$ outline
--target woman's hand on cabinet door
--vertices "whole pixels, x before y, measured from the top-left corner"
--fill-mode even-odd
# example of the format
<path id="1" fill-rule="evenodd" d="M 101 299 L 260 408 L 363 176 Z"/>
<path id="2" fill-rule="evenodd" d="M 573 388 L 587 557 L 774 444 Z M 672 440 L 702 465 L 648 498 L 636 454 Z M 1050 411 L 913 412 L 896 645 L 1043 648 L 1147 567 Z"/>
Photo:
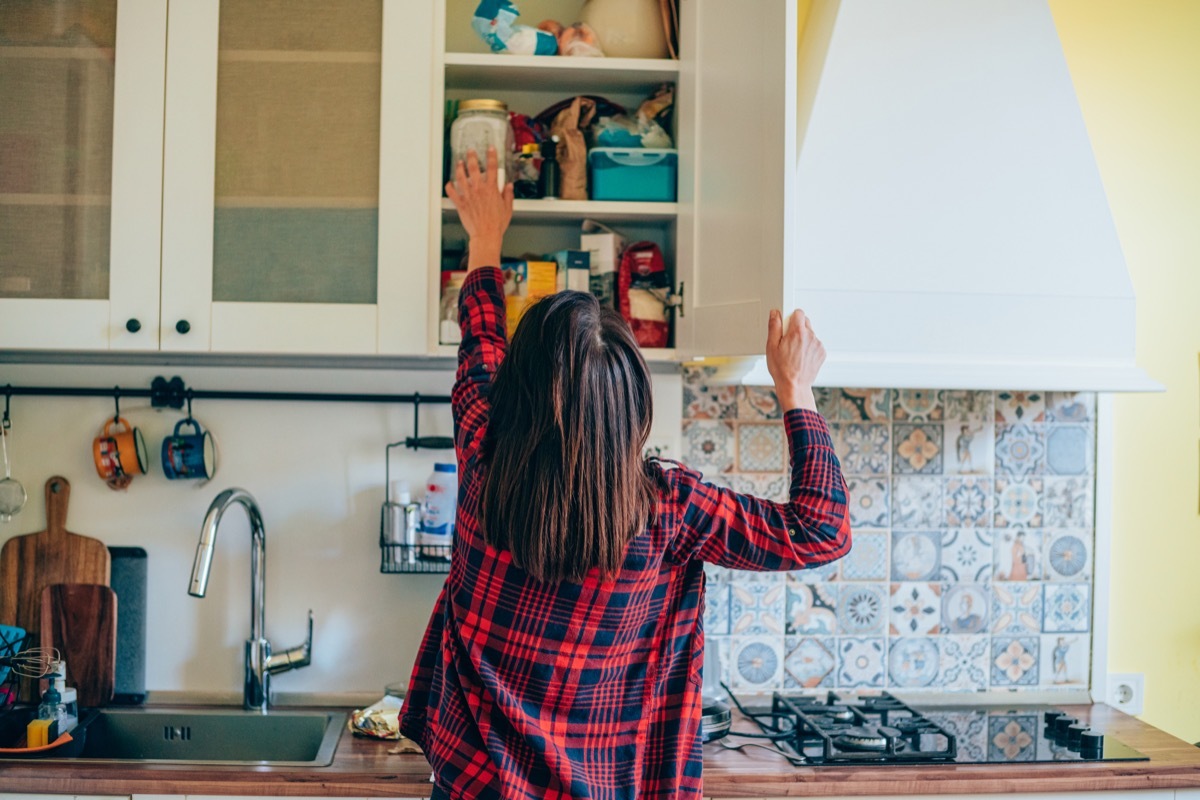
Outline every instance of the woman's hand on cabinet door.
<path id="1" fill-rule="evenodd" d="M 498 155 L 495 147 L 488 147 L 485 171 L 481 171 L 475 151 L 468 151 L 467 158 L 456 165 L 454 180 L 446 185 L 447 195 L 457 208 L 461 222 L 469 237 L 468 271 L 484 266 L 499 266 L 504 235 L 511 221 L 513 205 L 513 188 L 511 183 L 506 183 L 502 191 L 497 185 Z"/>
<path id="2" fill-rule="evenodd" d="M 776 392 L 783 412 L 801 408 L 816 411 L 816 406 L 813 384 L 826 356 L 825 348 L 814 332 L 810 319 L 798 308 L 791 316 L 785 332 L 782 313 L 778 310 L 772 310 L 769 316 L 766 355 L 768 370 L 774 380 Z"/>

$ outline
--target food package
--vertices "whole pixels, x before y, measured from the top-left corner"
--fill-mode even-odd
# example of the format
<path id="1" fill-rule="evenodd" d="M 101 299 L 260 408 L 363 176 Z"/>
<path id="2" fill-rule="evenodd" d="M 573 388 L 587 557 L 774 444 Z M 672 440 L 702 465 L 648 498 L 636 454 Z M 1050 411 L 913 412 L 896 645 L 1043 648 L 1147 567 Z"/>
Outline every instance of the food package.
<path id="1" fill-rule="evenodd" d="M 616 308 L 617 286 L 617 271 L 626 243 L 625 238 L 615 231 L 600 223 L 590 220 L 584 220 L 582 227 L 580 250 L 587 251 L 589 255 L 589 288 L 604 307 Z"/>
<path id="2" fill-rule="evenodd" d="M 599 43 L 599 38 L 593 29 L 585 23 L 578 23 L 568 26 L 564 26 L 555 20 L 547 19 L 538 24 L 538 29 L 552 34 L 558 42 L 558 53 L 563 56 L 586 57 L 603 57 L 604 55 Z"/>
<path id="3" fill-rule="evenodd" d="M 555 115 L 550 125 L 551 136 L 559 136 L 557 159 L 559 166 L 559 198 L 566 200 L 587 200 L 587 147 L 583 131 L 591 125 L 596 112 L 596 104 L 591 98 L 580 96 L 572 99 L 570 103 Z"/>
<path id="4" fill-rule="evenodd" d="M 402 700 L 398 697 L 388 694 L 379 701 L 364 709 L 352 711 L 347 724 L 352 733 L 372 738 L 388 740 L 397 740 L 401 738 L 399 727 L 399 716 L 402 709 Z"/>
<path id="5" fill-rule="evenodd" d="M 516 23 L 520 13 L 511 0 L 481 0 L 474 13 L 472 27 L 493 52 L 523 55 L 555 55 L 558 51 L 558 42 L 554 35 L 530 26 Z"/>
<path id="6" fill-rule="evenodd" d="M 617 286 L 619 311 L 629 324 L 640 347 L 664 347 L 668 345 L 670 329 L 667 299 L 670 292 L 670 283 L 661 251 L 657 244 L 646 241 L 634 243 L 625 249 L 621 259 Z"/>
<path id="7" fill-rule="evenodd" d="M 596 121 L 590 131 L 590 141 L 593 147 L 610 147 L 627 148 L 636 147 L 668 149 L 674 147 L 670 134 L 674 97 L 674 85 L 664 84 L 658 88 L 654 94 L 640 105 L 636 114 L 632 117 L 624 113 L 610 115 L 598 113 Z"/>
<path id="8" fill-rule="evenodd" d="M 523 260 L 525 261 L 505 261 L 501 267 L 505 281 L 506 333 L 510 341 L 526 310 L 537 300 L 555 293 L 557 286 L 557 263 L 552 261 Z"/>
<path id="9" fill-rule="evenodd" d="M 575 291 L 588 292 L 590 287 L 590 255 L 587 251 L 563 249 L 547 256 L 547 260 L 554 260 L 557 265 L 557 280 L 556 285 L 557 291 L 571 290 Z"/>

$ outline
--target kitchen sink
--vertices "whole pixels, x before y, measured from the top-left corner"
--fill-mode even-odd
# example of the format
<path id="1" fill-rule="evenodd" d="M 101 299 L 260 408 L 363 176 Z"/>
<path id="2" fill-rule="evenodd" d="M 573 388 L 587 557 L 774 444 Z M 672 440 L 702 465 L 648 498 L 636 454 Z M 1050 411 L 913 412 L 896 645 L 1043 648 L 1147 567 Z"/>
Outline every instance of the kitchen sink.
<path id="1" fill-rule="evenodd" d="M 318 767 L 330 765 L 346 719 L 343 713 L 307 711 L 275 711 L 265 714 L 237 709 L 172 710 L 166 709 L 103 709 L 97 711 L 86 728 L 86 738 L 80 758 L 94 761 L 176 764 L 290 766 Z"/>

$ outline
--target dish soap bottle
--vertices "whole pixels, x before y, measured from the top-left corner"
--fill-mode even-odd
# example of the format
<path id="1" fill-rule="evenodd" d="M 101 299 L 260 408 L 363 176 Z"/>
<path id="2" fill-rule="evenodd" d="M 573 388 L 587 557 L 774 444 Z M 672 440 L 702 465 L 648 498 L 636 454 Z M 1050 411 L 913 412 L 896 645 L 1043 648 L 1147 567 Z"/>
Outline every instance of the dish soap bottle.
<path id="1" fill-rule="evenodd" d="M 67 719 L 66 707 L 58 690 L 55 685 L 57 675 L 52 675 L 50 685 L 43 694 L 38 709 L 37 718 L 50 723 L 46 744 L 53 743 L 54 739 L 67 731 Z"/>
<path id="2" fill-rule="evenodd" d="M 449 561 L 456 514 L 458 482 L 456 465 L 452 463 L 436 463 L 432 474 L 426 484 L 425 498 L 421 506 L 421 517 L 419 538 L 421 546 L 421 557 L 426 560 Z"/>

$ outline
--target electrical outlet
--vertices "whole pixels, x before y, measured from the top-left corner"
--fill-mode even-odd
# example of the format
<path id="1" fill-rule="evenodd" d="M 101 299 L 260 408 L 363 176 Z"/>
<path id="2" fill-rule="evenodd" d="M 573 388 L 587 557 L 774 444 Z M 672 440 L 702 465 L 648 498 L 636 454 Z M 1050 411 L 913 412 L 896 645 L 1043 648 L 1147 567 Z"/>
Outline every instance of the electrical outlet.
<path id="1" fill-rule="evenodd" d="M 1141 672 L 1129 674 L 1108 674 L 1107 679 L 1107 704 L 1125 713 L 1132 715 L 1142 714 L 1144 701 L 1144 676 Z"/>

